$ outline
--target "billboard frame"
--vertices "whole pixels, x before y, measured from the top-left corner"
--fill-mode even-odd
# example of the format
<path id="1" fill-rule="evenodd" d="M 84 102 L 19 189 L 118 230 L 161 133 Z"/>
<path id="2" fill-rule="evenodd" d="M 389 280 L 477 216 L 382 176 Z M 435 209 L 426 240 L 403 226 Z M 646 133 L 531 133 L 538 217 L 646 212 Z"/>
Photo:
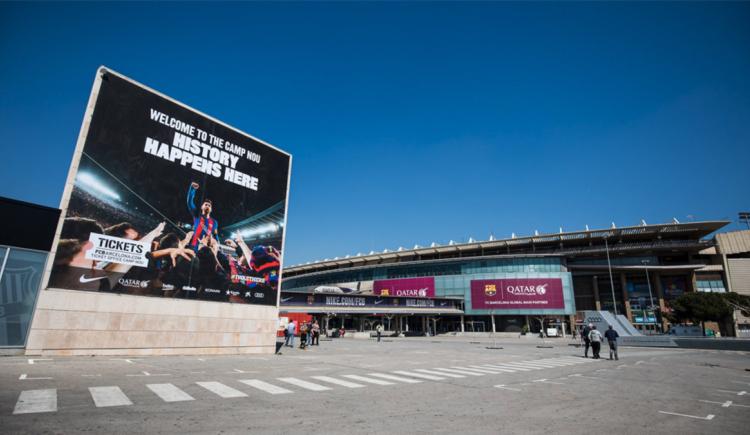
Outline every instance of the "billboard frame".
<path id="1" fill-rule="evenodd" d="M 41 290 L 60 290 L 67 291 L 67 289 L 53 288 L 48 287 L 49 282 L 64 222 L 68 212 L 68 208 L 84 147 L 89 131 L 102 83 L 110 74 L 159 97 L 184 108 L 210 121 L 218 124 L 287 156 L 289 161 L 285 199 L 284 228 L 281 245 L 281 264 L 279 268 L 279 279 L 275 309 L 279 308 L 281 284 L 283 280 L 283 269 L 285 250 L 289 195 L 293 158 L 291 154 L 269 143 L 213 117 L 118 72 L 103 65 L 97 68 L 93 85 L 89 97 L 64 187 L 59 207 L 61 211 L 50 250 L 51 254 L 47 259 L 42 280 Z"/>

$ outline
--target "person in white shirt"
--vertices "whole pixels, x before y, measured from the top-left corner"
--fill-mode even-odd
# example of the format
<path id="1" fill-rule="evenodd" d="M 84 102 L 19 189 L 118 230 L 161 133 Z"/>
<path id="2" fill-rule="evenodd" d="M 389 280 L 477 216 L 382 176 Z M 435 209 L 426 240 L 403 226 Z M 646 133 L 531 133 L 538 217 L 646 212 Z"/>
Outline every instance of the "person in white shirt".
<path id="1" fill-rule="evenodd" d="M 601 355 L 599 355 L 601 347 L 602 337 L 601 333 L 597 330 L 595 324 L 589 333 L 589 338 L 591 342 L 593 353 L 593 359 L 599 359 Z"/>
<path id="2" fill-rule="evenodd" d="M 285 343 L 285 345 L 289 346 L 290 347 L 294 347 L 294 338 L 296 331 L 296 326 L 293 320 L 287 325 L 287 339 Z"/>

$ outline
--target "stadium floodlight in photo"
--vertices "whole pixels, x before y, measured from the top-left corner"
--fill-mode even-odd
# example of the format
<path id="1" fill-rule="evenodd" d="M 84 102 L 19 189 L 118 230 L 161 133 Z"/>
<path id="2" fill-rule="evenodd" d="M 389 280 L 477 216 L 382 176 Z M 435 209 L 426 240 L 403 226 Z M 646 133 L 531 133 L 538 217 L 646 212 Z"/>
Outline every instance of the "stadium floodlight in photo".
<path id="1" fill-rule="evenodd" d="M 280 225 L 274 223 L 270 223 L 258 227 L 240 230 L 239 235 L 244 238 L 249 238 L 260 235 L 275 233 L 281 229 Z"/>
<path id="2" fill-rule="evenodd" d="M 100 194 L 112 199 L 119 200 L 121 199 L 119 194 L 117 193 L 94 175 L 87 172 L 79 172 L 76 177 L 77 185 L 89 193 L 94 194 Z"/>

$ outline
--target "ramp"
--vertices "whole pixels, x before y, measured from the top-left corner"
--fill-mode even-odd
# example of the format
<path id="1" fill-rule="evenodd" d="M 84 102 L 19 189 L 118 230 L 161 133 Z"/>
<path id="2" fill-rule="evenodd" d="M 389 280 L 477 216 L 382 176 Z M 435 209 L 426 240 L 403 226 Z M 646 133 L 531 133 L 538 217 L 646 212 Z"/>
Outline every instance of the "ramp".
<path id="1" fill-rule="evenodd" d="M 628 320 L 624 315 L 620 314 L 619 313 L 616 317 L 616 318 L 623 328 L 627 331 L 628 331 L 630 336 L 642 336 L 642 335 Z"/>
<path id="2" fill-rule="evenodd" d="M 616 318 L 613 314 L 607 311 L 585 311 L 585 324 L 592 323 L 603 333 L 611 325 L 620 337 L 624 337 L 641 336 L 640 332 L 630 324 L 624 316 L 620 315 Z"/>

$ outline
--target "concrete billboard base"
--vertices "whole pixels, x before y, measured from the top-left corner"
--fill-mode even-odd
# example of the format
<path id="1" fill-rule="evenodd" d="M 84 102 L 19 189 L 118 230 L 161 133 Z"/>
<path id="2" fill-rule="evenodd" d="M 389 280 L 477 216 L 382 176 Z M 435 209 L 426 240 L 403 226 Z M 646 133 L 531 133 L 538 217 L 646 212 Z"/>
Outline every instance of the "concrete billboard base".
<path id="1" fill-rule="evenodd" d="M 273 354 L 275 350 L 278 309 L 274 306 L 267 306 L 138 296 L 53 289 L 40 292 L 26 347 L 26 354 L 31 356 L 78 355 L 105 355 L 144 356 L 148 355 Z"/>

